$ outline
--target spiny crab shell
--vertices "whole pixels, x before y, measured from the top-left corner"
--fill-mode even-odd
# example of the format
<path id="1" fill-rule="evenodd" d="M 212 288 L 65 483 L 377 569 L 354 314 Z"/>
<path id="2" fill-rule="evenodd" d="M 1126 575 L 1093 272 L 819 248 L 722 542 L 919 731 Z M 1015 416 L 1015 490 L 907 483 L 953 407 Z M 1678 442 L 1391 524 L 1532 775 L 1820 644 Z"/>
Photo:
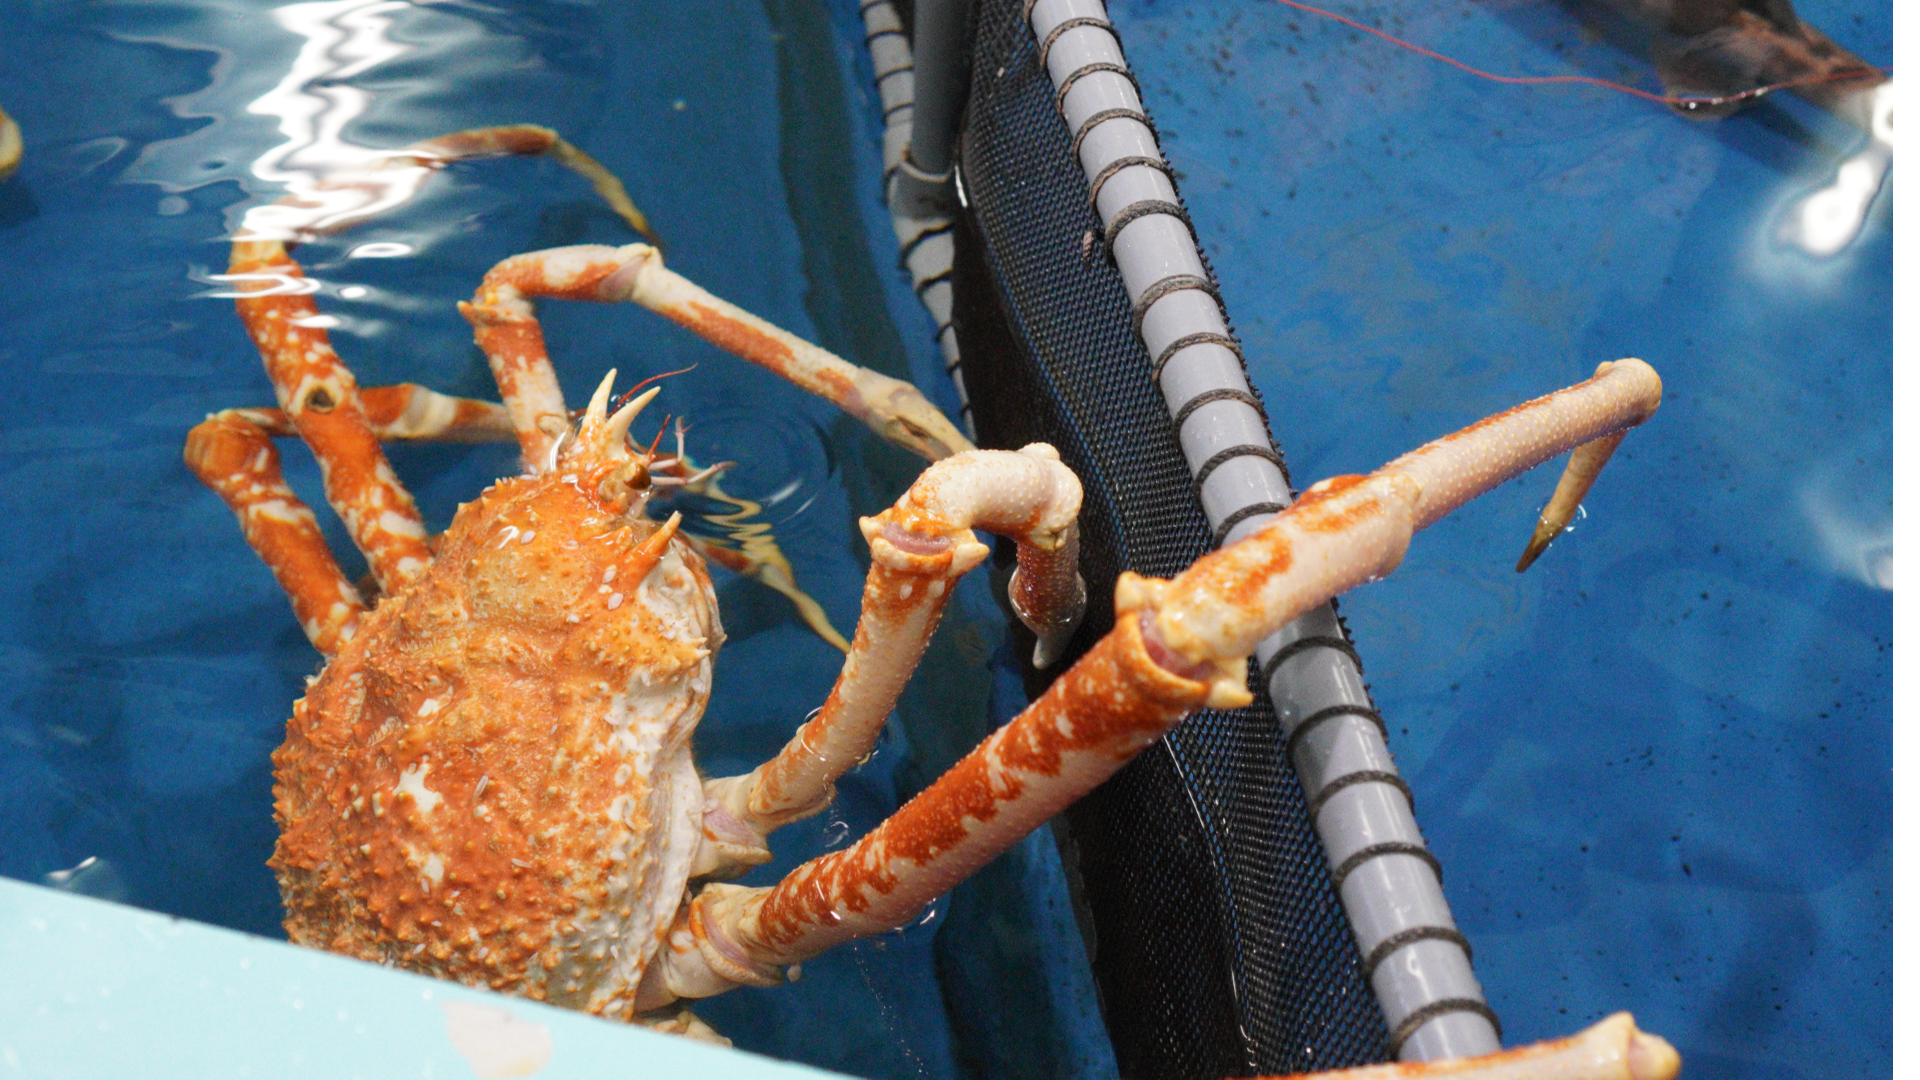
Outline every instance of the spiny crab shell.
<path id="1" fill-rule="evenodd" d="M 646 518 L 647 459 L 625 449 L 625 424 L 619 418 L 575 440 L 548 472 L 501 481 L 457 512 L 427 573 L 381 603 L 296 703 L 285 744 L 273 755 L 279 840 L 273 857 L 294 942 L 601 1014 L 625 1016 L 637 983 L 669 931 L 702 840 L 703 793 L 689 744 L 711 688 L 712 656 L 723 636 L 710 579 L 699 557 L 673 529 Z"/>

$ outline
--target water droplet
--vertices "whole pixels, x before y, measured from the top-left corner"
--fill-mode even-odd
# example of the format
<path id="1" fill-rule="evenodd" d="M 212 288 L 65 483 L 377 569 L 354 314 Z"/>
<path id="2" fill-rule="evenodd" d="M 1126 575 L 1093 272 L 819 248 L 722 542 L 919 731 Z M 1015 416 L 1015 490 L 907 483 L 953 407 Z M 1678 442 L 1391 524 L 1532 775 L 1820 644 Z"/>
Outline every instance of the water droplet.
<path id="1" fill-rule="evenodd" d="M 833 850 L 846 843 L 850 833 L 850 827 L 846 821 L 831 821 L 823 830 L 822 839 L 824 849 Z"/>

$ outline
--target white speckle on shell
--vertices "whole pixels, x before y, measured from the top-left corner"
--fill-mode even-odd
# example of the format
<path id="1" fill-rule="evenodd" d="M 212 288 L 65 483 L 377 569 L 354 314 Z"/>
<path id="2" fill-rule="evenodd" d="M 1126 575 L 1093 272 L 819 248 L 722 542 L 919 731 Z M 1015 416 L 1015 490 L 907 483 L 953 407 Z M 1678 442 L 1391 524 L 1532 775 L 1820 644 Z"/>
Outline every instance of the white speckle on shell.
<path id="1" fill-rule="evenodd" d="M 421 762 L 404 770 L 395 788 L 396 795 L 405 794 L 412 796 L 422 813 L 431 813 L 442 800 L 442 796 L 425 786 L 425 778 L 431 766 L 425 762 Z"/>

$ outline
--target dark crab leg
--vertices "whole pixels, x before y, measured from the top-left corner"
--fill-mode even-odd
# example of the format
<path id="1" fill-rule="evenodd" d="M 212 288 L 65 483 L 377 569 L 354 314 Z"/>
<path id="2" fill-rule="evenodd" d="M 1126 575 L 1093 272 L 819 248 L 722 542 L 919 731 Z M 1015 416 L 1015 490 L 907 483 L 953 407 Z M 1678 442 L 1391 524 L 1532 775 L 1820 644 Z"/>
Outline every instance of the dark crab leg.
<path id="1" fill-rule="evenodd" d="M 1570 449 L 1639 424 L 1657 408 L 1661 383 L 1650 367 L 1635 359 L 1606 364 L 1587 382 L 1520 406 L 1415 450 L 1368 476 L 1324 480 L 1251 537 L 1203 558 L 1170 582 L 1123 574 L 1115 593 L 1116 627 L 1031 706 L 855 845 L 798 867 L 771 889 L 708 885 L 690 904 L 685 924 L 649 971 L 637 1008 L 656 1008 L 672 997 L 704 996 L 740 982 L 762 981 L 843 941 L 899 927 L 960 881 L 1117 771 L 1132 756 L 1199 706 L 1232 707 L 1247 704 L 1246 657 L 1275 627 L 1359 584 L 1382 577 L 1398 565 L 1412 533 L 1494 486 Z"/>

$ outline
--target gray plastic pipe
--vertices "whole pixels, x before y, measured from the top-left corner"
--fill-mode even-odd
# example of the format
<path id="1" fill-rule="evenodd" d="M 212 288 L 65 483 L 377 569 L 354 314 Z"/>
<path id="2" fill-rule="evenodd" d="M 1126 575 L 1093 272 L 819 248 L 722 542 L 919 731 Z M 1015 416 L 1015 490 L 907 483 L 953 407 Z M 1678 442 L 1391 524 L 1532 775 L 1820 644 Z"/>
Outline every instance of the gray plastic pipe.
<path id="1" fill-rule="evenodd" d="M 951 141 L 964 87 L 956 87 L 949 106 L 956 113 L 947 122 L 946 180 L 912 169 L 908 156 L 916 136 L 916 82 L 915 53 L 891 0 L 863 0 L 861 11 L 885 124 L 882 145 L 884 176 L 903 267 L 909 272 L 916 292 L 933 317 L 946 371 L 953 381 L 961 404 L 960 421 L 969 438 L 977 438 L 971 406 L 960 368 L 960 352 L 952 321 L 953 208 L 951 199 L 938 193 L 951 191 Z M 947 5 L 961 8 L 962 22 L 952 48 L 964 50 L 965 0 L 943 0 Z M 955 79 L 964 77 L 965 62 L 957 61 L 951 66 Z"/>
<path id="2" fill-rule="evenodd" d="M 1255 530 L 1293 500 L 1219 300 L 1101 0 L 1028 0 L 1027 18 L 1054 86 L 1111 253 L 1135 307 L 1134 316 L 1218 543 L 1229 543 Z M 1255 655 L 1288 738 L 1288 748 L 1398 1057 L 1412 1061 L 1488 1054 L 1499 1049 L 1497 1020 L 1472 972 L 1469 950 L 1441 890 L 1439 864 L 1427 850 L 1412 813 L 1411 796 L 1386 747 L 1383 724 L 1361 680 L 1357 657 L 1330 605 L 1302 617 L 1260 645 Z"/>
<path id="3" fill-rule="evenodd" d="M 914 0 L 915 26 L 913 49 L 916 69 L 915 110 L 908 163 L 929 175 L 950 177 L 956 133 L 966 95 L 971 11 L 971 0 Z"/>

